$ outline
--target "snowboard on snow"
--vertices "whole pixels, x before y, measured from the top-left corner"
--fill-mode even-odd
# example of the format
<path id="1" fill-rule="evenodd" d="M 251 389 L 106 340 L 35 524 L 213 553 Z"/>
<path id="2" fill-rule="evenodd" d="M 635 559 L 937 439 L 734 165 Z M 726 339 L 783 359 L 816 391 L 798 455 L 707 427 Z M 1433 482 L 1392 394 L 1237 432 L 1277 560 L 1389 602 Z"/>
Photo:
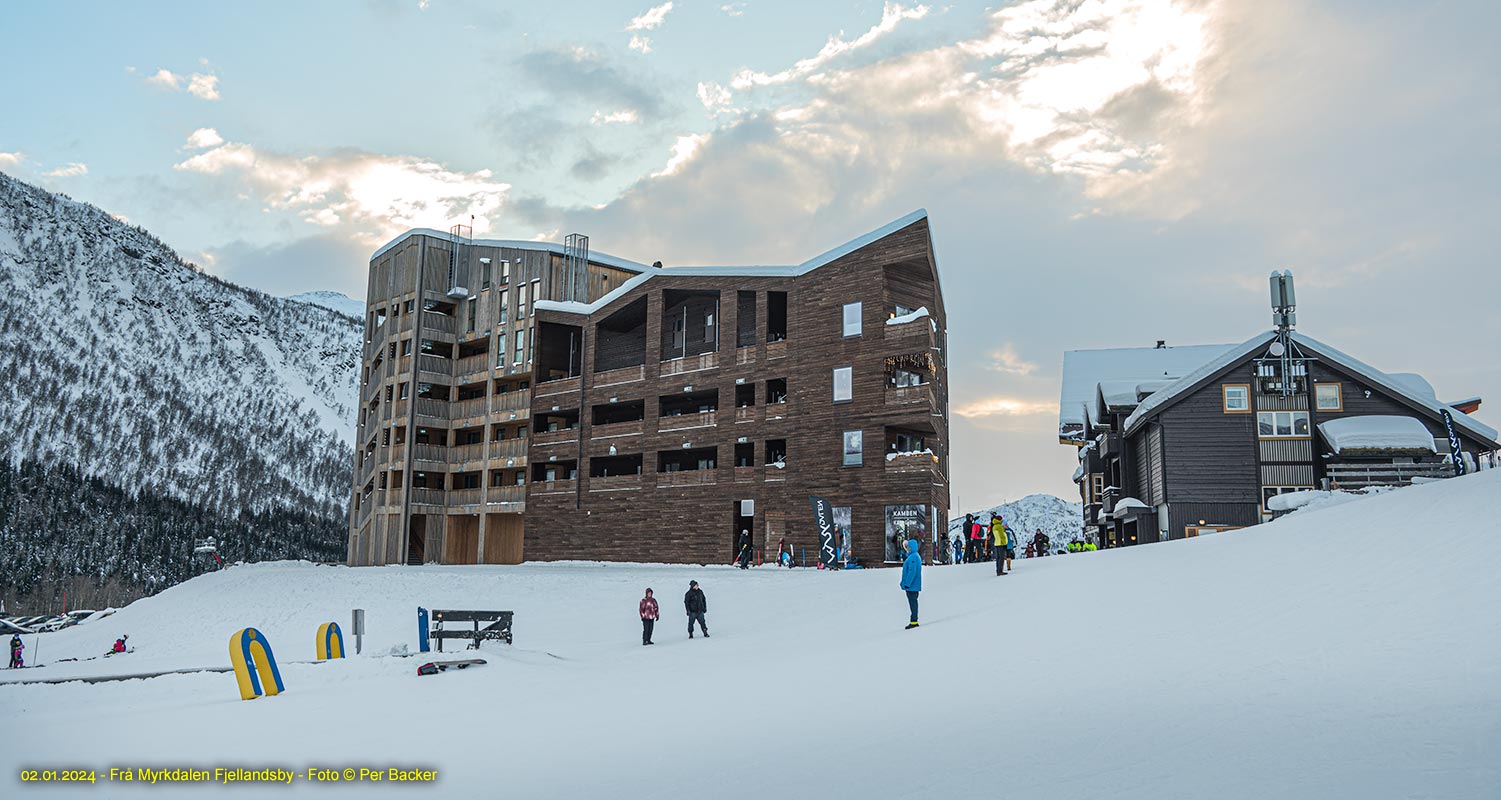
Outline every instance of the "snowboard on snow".
<path id="1" fill-rule="evenodd" d="M 465 659 L 459 660 L 428 662 L 421 665 L 416 669 L 419 676 L 436 674 L 446 671 L 451 668 L 464 669 L 472 665 L 484 665 L 488 662 L 483 659 Z"/>

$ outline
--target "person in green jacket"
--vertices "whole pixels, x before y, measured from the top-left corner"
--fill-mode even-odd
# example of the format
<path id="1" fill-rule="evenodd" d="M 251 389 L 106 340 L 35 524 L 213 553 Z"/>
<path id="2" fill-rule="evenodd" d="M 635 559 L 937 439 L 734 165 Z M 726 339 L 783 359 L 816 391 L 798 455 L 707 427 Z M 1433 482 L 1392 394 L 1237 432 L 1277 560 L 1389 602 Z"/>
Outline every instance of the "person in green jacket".
<path id="1" fill-rule="evenodd" d="M 990 521 L 990 528 L 996 565 L 996 576 L 1007 574 L 1004 569 L 1009 541 L 1009 533 L 1000 514 L 993 514 Z"/>

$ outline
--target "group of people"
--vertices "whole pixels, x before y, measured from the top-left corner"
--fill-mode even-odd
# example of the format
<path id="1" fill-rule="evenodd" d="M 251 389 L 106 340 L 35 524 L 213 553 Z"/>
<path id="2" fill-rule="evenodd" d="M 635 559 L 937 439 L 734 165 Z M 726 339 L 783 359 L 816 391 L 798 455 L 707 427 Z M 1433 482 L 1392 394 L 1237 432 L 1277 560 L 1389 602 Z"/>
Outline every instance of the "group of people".
<path id="1" fill-rule="evenodd" d="M 960 532 L 955 534 L 952 544 L 954 555 L 954 563 L 975 563 L 994 560 L 998 577 L 1012 571 L 1012 562 L 1016 555 L 1016 549 L 1019 542 L 1019 535 L 1006 525 L 1002 516 L 997 513 L 992 513 L 988 524 L 977 520 L 973 514 L 967 514 Z"/>
<path id="2" fill-rule="evenodd" d="M 685 610 L 688 620 L 688 638 L 694 639 L 694 625 L 697 624 L 704 638 L 709 638 L 705 620 L 707 609 L 706 597 L 696 580 L 692 580 L 684 598 Z M 638 605 L 643 627 L 642 636 L 642 646 L 655 644 L 652 640 L 655 623 L 660 617 L 660 610 L 651 588 L 646 588 L 644 597 Z"/>

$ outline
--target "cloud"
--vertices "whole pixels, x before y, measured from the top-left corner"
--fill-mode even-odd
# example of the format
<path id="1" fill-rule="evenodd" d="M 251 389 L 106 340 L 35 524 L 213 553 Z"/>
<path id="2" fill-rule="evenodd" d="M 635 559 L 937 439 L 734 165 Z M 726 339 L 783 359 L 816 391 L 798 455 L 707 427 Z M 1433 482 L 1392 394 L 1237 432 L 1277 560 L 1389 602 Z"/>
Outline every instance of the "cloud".
<path id="1" fill-rule="evenodd" d="M 989 368 L 994 371 L 1020 376 L 1029 376 L 1037 369 L 1037 364 L 1023 360 L 1016 352 L 1014 346 L 1008 342 L 999 349 L 992 352 L 990 356 L 991 363 Z"/>
<path id="2" fill-rule="evenodd" d="M 728 109 L 732 99 L 732 92 L 716 82 L 698 82 L 697 87 L 697 97 L 706 109 L 712 112 L 717 112 Z"/>
<path id="3" fill-rule="evenodd" d="M 652 178 L 657 178 L 674 175 L 682 170 L 684 166 L 692 160 L 708 137 L 704 135 L 688 134 L 677 137 L 672 147 L 672 155 L 662 170 L 652 174 Z"/>
<path id="4" fill-rule="evenodd" d="M 503 204 L 511 185 L 494 179 L 491 171 L 459 172 L 427 159 L 344 150 L 321 156 L 295 156 L 261 150 L 245 143 L 225 142 L 174 165 L 176 170 L 242 182 L 259 196 L 266 209 L 292 211 L 306 223 L 323 227 L 344 226 L 367 241 L 388 237 L 406 229 L 474 215 L 476 234 L 489 229 L 490 221 Z"/>
<path id="5" fill-rule="evenodd" d="M 591 124 L 595 125 L 618 124 L 633 124 L 639 121 L 639 114 L 633 109 L 625 109 L 608 113 L 597 110 L 590 119 Z"/>
<path id="6" fill-rule="evenodd" d="M 733 2 L 719 6 L 721 11 L 731 17 L 738 17 L 743 15 L 746 7 L 746 2 Z"/>
<path id="7" fill-rule="evenodd" d="M 597 106 L 636 111 L 640 115 L 655 115 L 661 108 L 662 98 L 656 90 L 647 86 L 635 73 L 620 69 L 584 48 L 576 47 L 564 49 L 539 49 L 524 54 L 515 61 L 531 87 L 554 96 L 566 97 L 571 102 L 587 101 Z"/>
<path id="8" fill-rule="evenodd" d="M 201 149 L 215 147 L 224 143 L 222 136 L 214 128 L 198 128 L 191 133 L 187 139 L 186 147 L 192 149 Z"/>
<path id="9" fill-rule="evenodd" d="M 88 169 L 85 164 L 78 162 L 71 162 L 66 165 L 44 173 L 45 177 L 74 177 L 88 174 Z"/>
<path id="10" fill-rule="evenodd" d="M 1044 415 L 1055 416 L 1058 412 L 1058 404 L 1053 402 L 1030 400 L 1007 396 L 989 396 L 952 409 L 954 414 L 969 419 L 999 416 L 1010 417 Z"/>
<path id="11" fill-rule="evenodd" d="M 217 76 L 211 73 L 194 73 L 182 75 L 161 67 L 153 74 L 144 79 L 148 83 L 172 91 L 184 91 L 200 99 L 207 100 L 219 100 L 220 96 L 217 86 L 219 80 Z M 134 67 L 128 67 L 127 72 L 135 72 Z M 206 59 L 199 62 L 206 63 Z"/>
<path id="12" fill-rule="evenodd" d="M 13 168 L 18 166 L 24 158 L 24 153 L 20 151 L 10 152 L 6 152 L 0 151 L 0 168 Z"/>
<path id="13" fill-rule="evenodd" d="M 627 31 L 649 31 L 654 30 L 662 25 L 667 15 L 673 8 L 673 2 L 669 2 L 653 7 L 646 12 L 632 19 L 625 29 Z M 641 33 L 636 33 L 631 36 L 628 44 L 629 48 L 644 54 L 652 52 L 651 42 L 649 37 Z"/>
<path id="14" fill-rule="evenodd" d="M 800 60 L 788 69 L 772 74 L 747 70 L 739 71 L 730 82 L 733 88 L 740 89 L 784 83 L 809 75 L 841 55 L 868 46 L 896 28 L 902 21 L 921 19 L 929 13 L 929 6 L 920 5 L 909 8 L 889 1 L 884 4 L 881 20 L 865 33 L 853 40 L 846 40 L 831 35 L 821 50 L 813 56 Z"/>

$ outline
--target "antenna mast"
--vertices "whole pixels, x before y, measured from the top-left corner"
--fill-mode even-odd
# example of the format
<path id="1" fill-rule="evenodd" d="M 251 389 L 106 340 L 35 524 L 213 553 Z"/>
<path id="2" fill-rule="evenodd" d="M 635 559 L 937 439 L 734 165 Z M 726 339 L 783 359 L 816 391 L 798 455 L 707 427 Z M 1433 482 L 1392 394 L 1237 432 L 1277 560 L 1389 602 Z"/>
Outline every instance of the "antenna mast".
<path id="1" fill-rule="evenodd" d="M 1275 392 L 1284 397 L 1307 391 L 1308 360 L 1291 336 L 1296 324 L 1296 301 L 1293 274 L 1288 270 L 1283 272 L 1273 271 L 1270 277 L 1270 292 L 1275 338 L 1268 347 L 1266 354 L 1256 360 L 1256 374 L 1263 392 L 1270 393 Z"/>

